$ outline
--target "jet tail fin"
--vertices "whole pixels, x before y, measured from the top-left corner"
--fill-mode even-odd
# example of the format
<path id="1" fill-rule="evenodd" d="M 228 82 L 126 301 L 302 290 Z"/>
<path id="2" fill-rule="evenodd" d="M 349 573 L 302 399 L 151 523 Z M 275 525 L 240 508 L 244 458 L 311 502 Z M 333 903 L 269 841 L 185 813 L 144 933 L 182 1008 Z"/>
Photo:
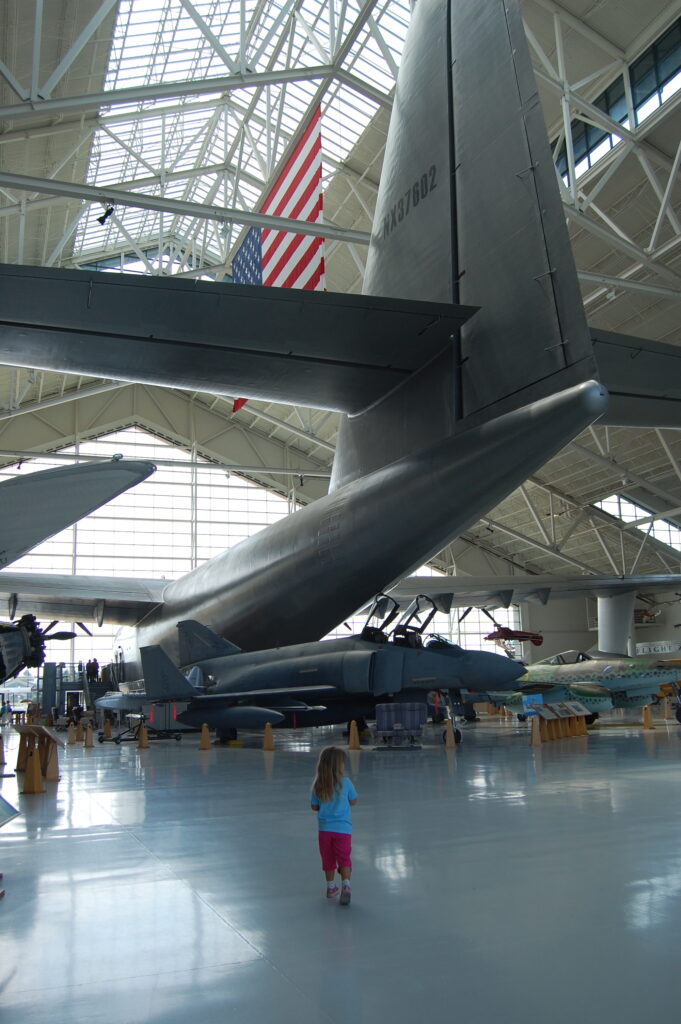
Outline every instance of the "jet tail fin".
<path id="1" fill-rule="evenodd" d="M 159 645 L 152 645 L 140 649 L 146 697 L 151 701 L 192 700 L 196 695 L 196 691 Z"/>
<path id="2" fill-rule="evenodd" d="M 241 649 L 220 636 L 208 627 L 194 620 L 183 620 L 177 623 L 179 638 L 180 664 L 184 666 L 208 659 L 240 653 Z"/>
<path id="3" fill-rule="evenodd" d="M 596 377 L 597 373 L 553 162 L 517 0 L 419 0 L 414 8 L 398 77 L 363 287 L 365 294 L 478 306 L 478 312 L 451 336 L 438 355 L 366 411 L 342 418 L 333 471 L 332 490 L 430 444 Z"/>

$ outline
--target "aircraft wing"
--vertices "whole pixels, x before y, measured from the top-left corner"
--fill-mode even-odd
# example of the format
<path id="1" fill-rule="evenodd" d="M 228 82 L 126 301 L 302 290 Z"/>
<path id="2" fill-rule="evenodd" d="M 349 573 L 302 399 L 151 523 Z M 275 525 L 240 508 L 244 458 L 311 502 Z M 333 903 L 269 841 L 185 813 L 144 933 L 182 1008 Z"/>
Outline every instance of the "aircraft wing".
<path id="1" fill-rule="evenodd" d="M 0 265 L 0 363 L 157 384 L 357 413 L 380 398 L 442 351 L 461 325 L 476 311 L 476 307 L 348 294 L 340 294 L 78 270 Z"/>
<path id="2" fill-rule="evenodd" d="M 634 590 L 639 593 L 655 593 L 668 590 L 681 592 L 681 574 L 622 576 L 596 576 L 562 577 L 550 575 L 493 577 L 437 577 L 411 576 L 399 582 L 387 592 L 402 604 L 420 594 L 430 596 L 441 611 L 448 612 L 451 607 L 466 607 L 473 606 L 491 608 L 505 607 L 524 602 L 546 603 L 551 599 L 567 599 L 579 596 L 612 596 Z"/>
<path id="3" fill-rule="evenodd" d="M 0 568 L 10 564 L 38 544 L 64 529 L 146 478 L 155 471 L 155 465 L 149 461 L 116 459 L 111 461 L 70 465 L 45 471 L 22 474 L 0 484 Z"/>
<path id="4" fill-rule="evenodd" d="M 606 413 L 598 422 L 622 426 L 659 427 L 681 428 L 681 347 L 593 328 L 591 332 L 600 379 L 610 393 L 610 400 Z"/>
<path id="5" fill-rule="evenodd" d="M 0 603 L 6 600 L 10 618 L 26 613 L 69 621 L 83 621 L 108 622 L 123 625 L 132 625 L 162 601 L 164 589 L 169 583 L 165 580 L 137 579 L 41 574 L 15 573 L 4 570 L 0 574 Z"/>

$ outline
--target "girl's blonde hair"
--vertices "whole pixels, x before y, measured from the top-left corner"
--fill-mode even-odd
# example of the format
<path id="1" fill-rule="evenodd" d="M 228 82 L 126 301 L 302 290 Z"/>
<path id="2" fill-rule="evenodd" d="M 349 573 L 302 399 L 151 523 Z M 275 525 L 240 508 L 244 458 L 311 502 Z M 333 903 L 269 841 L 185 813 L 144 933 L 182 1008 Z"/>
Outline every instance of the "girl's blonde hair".
<path id="1" fill-rule="evenodd" d="M 322 750 L 318 760 L 315 779 L 313 785 L 313 790 L 317 798 L 322 802 L 330 802 L 340 790 L 345 767 L 346 755 L 342 748 L 328 746 Z"/>

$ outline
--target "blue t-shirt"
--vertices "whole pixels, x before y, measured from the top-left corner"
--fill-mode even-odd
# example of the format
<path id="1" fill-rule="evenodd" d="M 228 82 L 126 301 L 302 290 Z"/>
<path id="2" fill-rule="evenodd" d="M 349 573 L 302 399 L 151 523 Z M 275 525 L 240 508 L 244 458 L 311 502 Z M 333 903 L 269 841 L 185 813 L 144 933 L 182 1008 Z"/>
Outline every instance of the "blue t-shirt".
<path id="1" fill-rule="evenodd" d="M 331 801 L 323 802 L 317 797 L 313 789 L 311 795 L 311 805 L 318 808 L 318 826 L 320 831 L 335 832 L 345 834 L 352 834 L 352 829 L 350 800 L 357 799 L 357 793 L 351 780 L 343 776 L 340 790 Z"/>

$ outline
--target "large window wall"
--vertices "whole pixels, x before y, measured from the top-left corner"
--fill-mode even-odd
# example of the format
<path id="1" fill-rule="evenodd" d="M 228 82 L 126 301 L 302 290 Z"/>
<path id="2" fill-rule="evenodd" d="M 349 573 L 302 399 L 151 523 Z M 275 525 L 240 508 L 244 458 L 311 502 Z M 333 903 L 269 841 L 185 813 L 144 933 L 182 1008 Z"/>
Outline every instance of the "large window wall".
<path id="1" fill-rule="evenodd" d="M 681 18 L 675 22 L 650 46 L 609 86 L 592 103 L 626 129 L 633 131 L 681 89 Z M 585 120 L 575 119 L 570 123 L 575 162 L 575 174 L 577 179 L 621 142 L 621 137 Z M 568 160 L 565 140 L 558 147 L 555 157 L 556 164 L 565 183 L 569 184 Z M 627 99 L 627 91 L 631 98 L 631 111 Z"/>
<path id="2" fill-rule="evenodd" d="M 162 579 L 175 579 L 212 557 L 289 514 L 290 506 L 288 500 L 233 474 L 208 464 L 192 467 L 188 453 L 135 427 L 79 444 L 78 453 L 83 456 L 123 456 L 162 462 L 153 475 L 81 521 L 37 547 L 12 565 L 12 572 L 51 573 Z M 117 626 L 86 623 L 94 636 L 80 635 L 71 644 L 54 642 L 48 650 L 48 659 L 73 663 L 95 657 L 103 664 L 109 661 Z M 19 470 L 16 465 L 0 470 L 0 480 L 64 464 L 48 455 L 23 464 Z M 73 453 L 74 447 L 63 451 Z"/>

